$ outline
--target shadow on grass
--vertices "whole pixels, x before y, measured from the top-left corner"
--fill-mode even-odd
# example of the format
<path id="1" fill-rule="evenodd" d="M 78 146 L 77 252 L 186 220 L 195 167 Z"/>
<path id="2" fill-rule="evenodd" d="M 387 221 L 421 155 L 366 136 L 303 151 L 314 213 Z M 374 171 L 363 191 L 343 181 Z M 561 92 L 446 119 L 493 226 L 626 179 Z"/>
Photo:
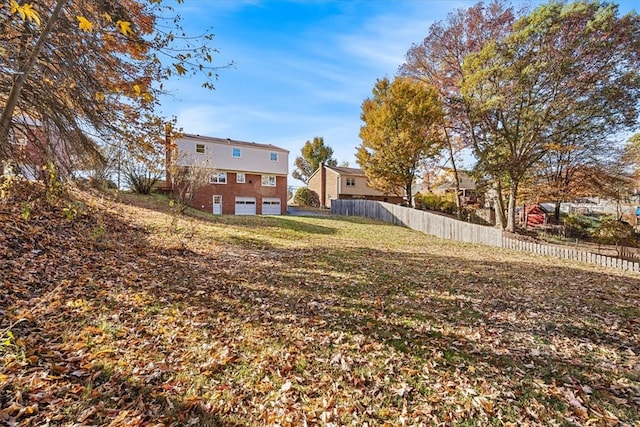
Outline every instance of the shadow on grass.
<path id="1" fill-rule="evenodd" d="M 445 377 L 473 376 L 470 369 L 488 368 L 481 376 L 497 382 L 514 396 L 500 403 L 526 406 L 529 399 L 537 399 L 561 412 L 567 407 L 554 396 L 534 392 L 536 378 L 548 386 L 575 382 L 606 393 L 598 401 L 628 421 L 640 416 L 634 389 L 640 380 L 632 362 L 640 351 L 640 326 L 637 322 L 640 280 L 612 274 L 519 261 L 503 262 L 483 260 L 478 246 L 478 260 L 429 252 L 408 253 L 365 247 L 278 249 L 278 258 L 273 258 L 273 246 L 259 237 L 233 237 L 228 241 L 241 256 L 218 255 L 155 247 L 145 234 L 112 217 L 106 221 L 116 233 L 106 242 L 101 242 L 99 254 L 92 252 L 91 242 L 65 241 L 65 235 L 57 236 L 59 247 L 29 273 L 43 284 L 38 295 L 15 295 L 9 313 L 40 303 L 34 322 L 22 322 L 14 332 L 23 339 L 26 363 L 4 365 L 12 381 L 2 390 L 6 397 L 3 407 L 19 400 L 38 405 L 43 385 L 20 383 L 14 372 L 47 374 L 53 367 L 68 364 L 63 373 L 47 380 L 47 387 L 56 387 L 67 407 L 65 414 L 53 407 L 49 410 L 67 422 L 76 422 L 90 401 L 100 408 L 85 420 L 95 422 L 124 413 L 144 421 L 187 423 L 198 418 L 197 425 L 228 426 L 251 425 L 234 409 L 222 409 L 222 398 L 205 407 L 202 398 L 190 400 L 191 383 L 202 381 L 222 394 L 238 375 L 243 353 L 227 360 L 207 360 L 222 342 L 235 342 L 245 328 L 265 329 L 264 344 L 293 349 L 298 344 L 290 333 L 294 327 L 311 336 L 346 336 L 345 340 L 360 340 L 390 348 L 414 362 L 418 372 L 426 363 L 437 362 Z M 336 228 L 287 218 L 266 217 L 258 220 L 261 226 L 286 228 L 306 239 L 314 234 L 333 235 Z M 340 350 L 334 339 L 314 344 L 320 360 Z M 87 358 L 101 360 L 100 353 L 109 354 L 120 374 L 105 374 L 104 366 Z M 319 374 L 334 374 L 329 362 L 313 361 L 306 369 Z M 247 355 L 246 369 L 254 369 L 251 353 L 259 350 L 237 344 Z M 244 390 L 236 405 L 248 405 L 254 391 Z M 423 397 L 418 391 L 414 397 L 392 403 L 400 408 Z M 372 224 L 369 219 L 345 218 L 345 223 Z M 245 219 L 224 219 L 217 222 L 241 225 Z M 196 325 L 192 337 L 180 334 L 190 325 Z M 284 362 L 273 359 L 273 369 L 286 369 Z M 622 377 L 632 384 L 628 388 L 618 385 Z M 204 346 L 204 356 L 193 349 Z M 15 273 L 3 276 L 20 280 Z M 58 288 L 53 296 L 44 293 Z M 354 358 L 362 350 L 353 349 Z"/>
<path id="2" fill-rule="evenodd" d="M 206 307 L 212 313 L 224 313 L 237 321 L 269 325 L 271 339 L 276 339 L 285 347 L 293 344 L 285 331 L 294 326 L 314 325 L 310 330 L 365 337 L 424 363 L 436 358 L 442 370 L 454 376 L 467 367 L 486 367 L 488 377 L 501 376 L 524 409 L 529 399 L 536 399 L 561 412 L 568 407 L 554 395 L 539 392 L 535 381 L 543 381 L 547 388 L 560 384 L 585 385 L 594 390 L 606 390 L 597 403 L 617 412 L 622 420 L 633 420 L 640 415 L 637 394 L 640 375 L 634 366 L 640 353 L 640 329 L 633 305 L 639 301 L 640 280 L 586 270 L 550 266 L 541 271 L 540 264 L 525 262 L 472 261 L 462 258 L 429 254 L 410 254 L 356 247 L 352 248 L 307 250 L 283 250 L 280 263 L 267 262 L 263 267 L 253 261 L 236 265 L 232 273 L 204 288 L 198 284 L 189 287 L 190 292 L 165 296 L 169 305 Z M 207 297 L 195 297 L 205 289 L 212 293 Z M 627 388 L 617 386 L 618 381 L 631 381 Z M 178 258 L 173 266 L 179 269 L 185 258 Z M 210 276 L 212 272 L 201 270 L 202 276 Z"/>
<path id="3" fill-rule="evenodd" d="M 277 217 L 273 218 L 277 221 L 278 226 L 288 230 L 303 234 L 307 234 L 314 235 L 312 234 L 325 235 L 332 235 L 336 234 L 337 230 L 333 227 L 329 227 L 317 224 L 301 221 L 296 220 L 284 217 Z"/>

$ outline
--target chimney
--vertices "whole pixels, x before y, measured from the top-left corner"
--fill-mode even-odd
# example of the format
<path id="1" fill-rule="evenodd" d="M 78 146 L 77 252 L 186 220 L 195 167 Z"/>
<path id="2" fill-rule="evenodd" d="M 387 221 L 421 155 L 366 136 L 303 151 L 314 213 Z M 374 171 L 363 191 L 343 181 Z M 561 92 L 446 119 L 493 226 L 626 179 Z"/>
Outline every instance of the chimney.
<path id="1" fill-rule="evenodd" d="M 327 206 L 326 195 L 326 171 L 325 167 L 324 162 L 320 162 L 320 195 L 321 207 L 324 207 L 323 208 Z"/>

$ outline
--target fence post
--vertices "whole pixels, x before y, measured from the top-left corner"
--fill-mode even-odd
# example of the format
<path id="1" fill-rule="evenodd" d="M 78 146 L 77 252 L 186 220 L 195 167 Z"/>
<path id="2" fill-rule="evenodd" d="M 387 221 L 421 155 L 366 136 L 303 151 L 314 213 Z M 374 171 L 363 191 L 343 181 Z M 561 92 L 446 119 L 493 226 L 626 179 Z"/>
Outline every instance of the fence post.
<path id="1" fill-rule="evenodd" d="M 451 218 L 388 203 L 366 200 L 332 200 L 331 215 L 359 216 L 377 219 L 390 223 L 402 225 L 440 238 L 499 247 L 571 260 L 576 260 L 587 263 L 629 271 L 640 272 L 640 262 L 619 259 L 618 257 L 610 257 L 585 251 L 530 242 L 509 238 L 500 230 L 495 228 L 462 222 Z M 627 247 L 622 250 L 627 252 Z"/>

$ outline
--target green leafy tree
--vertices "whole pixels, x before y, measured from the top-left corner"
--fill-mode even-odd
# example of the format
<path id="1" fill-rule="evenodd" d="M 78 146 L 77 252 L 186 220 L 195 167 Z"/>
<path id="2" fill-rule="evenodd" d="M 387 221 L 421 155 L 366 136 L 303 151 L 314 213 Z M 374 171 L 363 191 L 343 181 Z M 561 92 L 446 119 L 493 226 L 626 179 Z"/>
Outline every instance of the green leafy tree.
<path id="1" fill-rule="evenodd" d="M 443 146 L 441 131 L 443 113 L 438 93 L 431 86 L 410 78 L 398 77 L 391 81 L 386 78 L 377 81 L 373 91 L 373 97 L 365 100 L 362 105 L 361 118 L 364 123 L 360 130 L 361 144 L 357 149 L 356 158 L 373 187 L 385 192 L 406 196 L 408 203 L 412 201 L 412 185 L 422 161 L 426 158 L 438 155 Z"/>
<path id="2" fill-rule="evenodd" d="M 333 149 L 325 144 L 323 137 L 314 137 L 312 141 L 306 141 L 301 150 L 301 156 L 296 157 L 294 164 L 295 168 L 292 174 L 293 177 L 307 184 L 310 177 L 319 167 L 321 163 L 330 166 L 336 166 L 337 162 L 333 157 Z"/>
<path id="3" fill-rule="evenodd" d="M 532 169 L 556 146 L 566 143 L 589 143 L 599 136 L 612 134 L 636 125 L 640 109 L 640 60 L 637 37 L 631 35 L 640 33 L 640 20 L 635 12 L 619 18 L 616 4 L 582 1 L 573 3 L 554 2 L 540 7 L 516 22 L 511 33 L 503 39 L 489 42 L 480 52 L 466 56 L 463 67 L 464 79 L 462 93 L 469 110 L 473 146 L 479 168 L 498 182 L 505 182 L 509 189 L 507 229 L 515 232 L 515 210 L 520 184 L 532 173 Z"/>
<path id="4" fill-rule="evenodd" d="M 307 187 L 301 187 L 296 190 L 294 198 L 295 203 L 300 206 L 316 207 L 320 207 L 320 200 L 319 196 L 316 192 L 312 190 Z"/>

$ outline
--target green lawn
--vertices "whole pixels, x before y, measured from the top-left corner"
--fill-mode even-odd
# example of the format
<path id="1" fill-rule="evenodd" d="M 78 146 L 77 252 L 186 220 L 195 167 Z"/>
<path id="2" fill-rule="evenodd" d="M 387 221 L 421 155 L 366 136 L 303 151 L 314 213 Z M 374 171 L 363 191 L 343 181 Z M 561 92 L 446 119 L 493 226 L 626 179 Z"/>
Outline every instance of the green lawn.
<path id="1" fill-rule="evenodd" d="M 164 199 L 121 196 L 122 204 L 98 193 L 76 192 L 76 214 L 69 218 L 69 202 L 32 204 L 28 218 L 23 215 L 26 197 L 16 194 L 0 204 L 0 424 L 39 425 L 109 425 L 296 426 L 309 425 L 638 425 L 640 418 L 640 276 L 500 249 L 442 241 L 407 229 L 358 218 L 316 217 L 180 217 L 171 214 Z"/>

